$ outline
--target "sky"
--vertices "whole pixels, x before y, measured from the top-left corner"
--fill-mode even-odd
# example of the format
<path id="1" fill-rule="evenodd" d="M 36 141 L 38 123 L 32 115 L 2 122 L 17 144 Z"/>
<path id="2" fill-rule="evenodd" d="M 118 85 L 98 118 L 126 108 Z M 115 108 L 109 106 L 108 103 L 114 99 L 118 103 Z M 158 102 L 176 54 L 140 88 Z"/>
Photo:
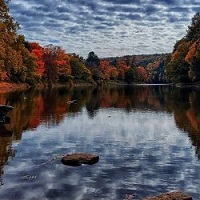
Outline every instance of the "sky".
<path id="1" fill-rule="evenodd" d="M 26 40 L 38 42 L 42 45 L 46 45 L 51 44 L 62 47 L 67 53 L 75 53 L 86 58 L 89 52 L 94 51 L 99 58 L 106 57 L 145 54 L 164 53 L 168 53 L 172 52 L 174 44 L 186 34 L 187 28 L 191 23 L 191 19 L 196 13 L 200 11 L 200 5 L 199 0 L 13 0 L 9 3 L 10 13 L 20 25 L 19 33 L 25 35 Z"/>

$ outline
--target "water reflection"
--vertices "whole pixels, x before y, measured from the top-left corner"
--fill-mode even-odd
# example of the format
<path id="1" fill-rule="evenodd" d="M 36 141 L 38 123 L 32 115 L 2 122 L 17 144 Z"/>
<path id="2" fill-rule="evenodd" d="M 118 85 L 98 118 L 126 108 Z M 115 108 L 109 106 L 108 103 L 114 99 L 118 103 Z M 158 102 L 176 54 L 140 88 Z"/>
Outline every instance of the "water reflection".
<path id="1" fill-rule="evenodd" d="M 36 129 L 40 124 L 44 124 L 48 127 L 58 125 L 66 115 L 72 116 L 77 114 L 85 107 L 91 119 L 95 116 L 99 109 L 108 108 L 120 108 L 127 112 L 134 110 L 146 111 L 151 110 L 151 111 L 172 113 L 178 127 L 182 130 L 186 131 L 191 139 L 193 144 L 197 148 L 196 153 L 200 158 L 200 103 L 200 92 L 189 89 L 179 89 L 170 87 L 156 86 L 139 86 L 133 87 L 129 86 L 125 87 L 94 88 L 82 88 L 68 89 L 64 88 L 47 90 L 36 90 L 22 91 L 5 94 L 0 95 L 0 103 L 11 105 L 15 108 L 10 115 L 11 121 L 13 122 L 6 126 L 9 130 L 15 133 L 16 140 L 21 140 L 23 130 Z M 70 104 L 67 102 L 75 100 L 77 101 Z"/>
<path id="2" fill-rule="evenodd" d="M 12 146 L 13 136 L 13 132 L 6 129 L 7 128 L 3 125 L 0 125 L 0 185 L 3 185 L 3 179 L 2 177 L 4 173 L 4 171 L 3 166 L 7 164 L 10 157 L 14 157 L 15 155 L 15 150 L 13 150 Z"/>
<path id="3" fill-rule="evenodd" d="M 30 177 L 39 177 L 30 184 L 32 191 L 42 198 L 52 199 L 62 195 L 64 188 L 68 188 L 69 196 L 73 199 L 89 199 L 92 192 L 96 199 L 107 198 L 108 192 L 114 197 L 123 199 L 121 194 L 136 192 L 144 196 L 149 192 L 158 193 L 168 188 L 174 189 L 178 184 L 180 189 L 195 191 L 184 183 L 185 179 L 191 180 L 194 187 L 199 186 L 196 181 L 199 166 L 193 159 L 188 138 L 195 149 L 196 157 L 200 159 L 200 92 L 192 89 L 184 89 L 162 86 L 130 86 L 120 87 L 94 88 L 86 88 L 82 87 L 71 89 L 63 88 L 47 90 L 37 90 L 21 91 L 5 94 L 0 94 L 0 104 L 7 104 L 14 107 L 13 111 L 9 113 L 11 123 L 0 125 L 0 183 L 3 184 L 4 170 L 10 159 L 17 153 L 13 166 L 19 171 L 15 181 L 11 177 L 15 171 L 12 167 L 6 178 L 11 185 L 11 181 L 18 183 L 20 177 L 29 177 L 26 173 L 31 173 Z M 95 153 L 101 154 L 101 161 L 95 168 L 81 168 L 82 180 L 76 170 L 72 172 L 63 168 L 57 163 L 54 170 L 51 165 L 46 165 L 48 156 L 58 153 L 63 149 L 67 152 L 73 149 L 81 151 L 90 151 L 92 147 Z M 24 141 L 19 152 L 14 144 L 16 141 Z M 6 186 L 2 195 L 8 193 L 10 187 Z M 16 191 L 20 199 L 26 199 L 20 192 Z M 21 189 L 25 187 L 24 180 L 20 179 Z M 68 183 L 64 183 L 63 172 L 68 179 Z M 59 179 L 61 183 L 53 182 L 53 177 Z M 147 189 L 145 194 L 143 190 L 142 184 Z M 195 162 L 195 166 L 190 166 L 191 162 Z M 176 183 L 174 177 L 180 181 Z M 88 187 L 85 192 L 85 183 Z M 122 183 L 116 183 L 122 179 Z M 39 186 L 45 190 L 39 190 Z"/>

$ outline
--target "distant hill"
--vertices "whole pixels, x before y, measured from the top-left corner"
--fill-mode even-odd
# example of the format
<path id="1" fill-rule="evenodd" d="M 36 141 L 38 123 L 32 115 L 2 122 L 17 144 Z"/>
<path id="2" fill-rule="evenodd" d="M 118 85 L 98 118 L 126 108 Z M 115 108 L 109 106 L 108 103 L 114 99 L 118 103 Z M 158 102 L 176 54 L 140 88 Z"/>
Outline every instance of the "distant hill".
<path id="1" fill-rule="evenodd" d="M 126 62 L 128 62 L 129 65 L 140 66 L 146 67 L 150 64 L 164 59 L 165 58 L 169 55 L 171 55 L 168 53 L 164 53 L 166 54 L 149 54 L 133 55 L 127 55 L 119 57 L 112 57 L 102 58 L 102 60 L 106 60 L 110 63 L 116 62 L 117 61 L 122 60 Z"/>

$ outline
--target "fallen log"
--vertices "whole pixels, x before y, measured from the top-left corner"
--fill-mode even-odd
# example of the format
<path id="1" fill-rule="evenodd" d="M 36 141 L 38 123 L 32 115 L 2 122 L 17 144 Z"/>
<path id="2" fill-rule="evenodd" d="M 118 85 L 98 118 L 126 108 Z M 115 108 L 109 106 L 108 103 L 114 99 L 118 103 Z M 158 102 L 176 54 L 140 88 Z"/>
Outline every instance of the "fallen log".
<path id="1" fill-rule="evenodd" d="M 192 200 L 192 197 L 188 195 L 182 193 L 178 191 L 173 191 L 175 192 L 170 192 L 159 195 L 152 197 L 150 197 L 142 199 L 143 200 Z"/>
<path id="2" fill-rule="evenodd" d="M 64 165 L 75 166 L 79 166 L 83 164 L 93 165 L 94 164 L 98 162 L 99 160 L 99 156 L 94 155 L 85 153 L 74 153 L 72 154 L 68 154 L 62 157 L 61 161 Z"/>

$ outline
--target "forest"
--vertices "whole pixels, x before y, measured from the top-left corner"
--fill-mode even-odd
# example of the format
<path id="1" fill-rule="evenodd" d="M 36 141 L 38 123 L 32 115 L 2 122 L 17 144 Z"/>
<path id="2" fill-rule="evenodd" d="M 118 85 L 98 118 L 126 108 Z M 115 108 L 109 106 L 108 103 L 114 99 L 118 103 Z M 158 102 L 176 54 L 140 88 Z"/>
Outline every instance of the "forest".
<path id="1" fill-rule="evenodd" d="M 19 25 L 9 13 L 9 8 L 8 4 L 10 0 L 0 0 L 0 82 L 17 83 L 25 83 L 30 86 L 35 86 L 39 84 L 50 86 L 58 84 L 68 85 L 81 84 L 117 84 L 148 83 L 195 83 L 200 81 L 200 13 L 195 14 L 185 36 L 176 42 L 174 46 L 173 52 L 166 54 L 142 55 L 129 55 L 118 57 L 99 58 L 93 51 L 88 53 L 88 57 L 85 59 L 75 54 L 69 54 L 61 47 L 50 44 L 46 46 L 42 46 L 37 42 L 32 42 L 26 41 L 25 36 L 17 33 Z"/>

